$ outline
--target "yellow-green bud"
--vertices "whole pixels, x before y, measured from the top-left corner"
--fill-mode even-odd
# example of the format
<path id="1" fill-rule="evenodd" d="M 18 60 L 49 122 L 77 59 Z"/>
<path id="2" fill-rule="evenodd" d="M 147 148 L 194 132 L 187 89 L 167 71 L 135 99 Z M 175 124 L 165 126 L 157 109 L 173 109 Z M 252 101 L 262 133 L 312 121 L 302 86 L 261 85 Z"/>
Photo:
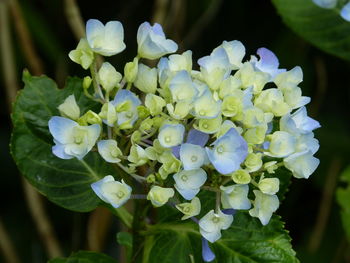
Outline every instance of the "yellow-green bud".
<path id="1" fill-rule="evenodd" d="M 131 139 L 132 143 L 136 143 L 136 144 L 140 142 L 141 140 L 141 132 L 137 130 L 138 131 L 133 132 L 131 136 Z"/>
<path id="2" fill-rule="evenodd" d="M 259 189 L 265 194 L 273 195 L 277 193 L 279 190 L 279 179 L 277 178 L 265 178 L 261 180 L 260 181 L 258 185 Z"/>
<path id="3" fill-rule="evenodd" d="M 136 87 L 140 90 L 145 93 L 154 93 L 156 92 L 157 84 L 157 69 L 155 68 L 151 68 L 143 64 L 139 64 L 138 67 L 138 71 L 137 76 L 134 82 L 135 87 Z"/>
<path id="4" fill-rule="evenodd" d="M 251 177 L 249 173 L 246 170 L 240 169 L 236 171 L 232 174 L 232 179 L 235 183 L 240 184 L 246 184 L 250 183 L 251 179 Z"/>
<path id="5" fill-rule="evenodd" d="M 85 78 L 84 76 L 83 83 L 83 89 L 88 89 L 90 86 L 92 82 L 92 80 L 90 76 L 86 76 Z"/>
<path id="6" fill-rule="evenodd" d="M 152 116 L 154 116 L 159 114 L 162 112 L 163 108 L 166 104 L 165 100 L 161 97 L 150 93 L 146 95 L 145 101 L 145 105 L 149 110 Z"/>
<path id="7" fill-rule="evenodd" d="M 253 172 L 258 170 L 261 168 L 262 164 L 263 163 L 261 157 L 262 159 L 262 154 L 258 153 L 249 153 L 244 163 L 246 167 L 246 168 L 249 172 Z"/>
<path id="8" fill-rule="evenodd" d="M 137 107 L 137 110 L 139 119 L 143 119 L 147 118 L 150 114 L 150 113 L 149 109 L 142 105 L 141 105 Z"/>
<path id="9" fill-rule="evenodd" d="M 147 183 L 151 184 L 155 182 L 156 181 L 156 177 L 155 174 L 151 174 L 147 176 L 146 179 Z"/>
<path id="10" fill-rule="evenodd" d="M 76 102 L 75 97 L 74 95 L 71 95 L 67 97 L 63 103 L 58 106 L 58 109 L 60 113 L 63 117 L 65 117 L 69 118 L 73 120 L 77 120 L 78 119 L 80 115 L 80 111 L 79 107 Z"/>
<path id="11" fill-rule="evenodd" d="M 109 92 L 115 87 L 116 87 L 121 80 L 122 79 L 122 75 L 118 72 L 116 70 L 110 63 L 106 62 L 104 62 L 99 70 L 98 74 L 98 78 L 100 83 L 104 89 L 108 92 Z"/>
<path id="12" fill-rule="evenodd" d="M 83 116 L 78 119 L 78 123 L 81 125 L 96 124 L 102 124 L 102 120 L 99 115 L 94 112 L 90 110 L 83 115 Z"/>
<path id="13" fill-rule="evenodd" d="M 124 68 L 124 74 L 126 81 L 127 82 L 131 82 L 131 83 L 135 81 L 138 71 L 138 59 L 137 57 L 131 62 L 126 63 L 125 67 Z"/>

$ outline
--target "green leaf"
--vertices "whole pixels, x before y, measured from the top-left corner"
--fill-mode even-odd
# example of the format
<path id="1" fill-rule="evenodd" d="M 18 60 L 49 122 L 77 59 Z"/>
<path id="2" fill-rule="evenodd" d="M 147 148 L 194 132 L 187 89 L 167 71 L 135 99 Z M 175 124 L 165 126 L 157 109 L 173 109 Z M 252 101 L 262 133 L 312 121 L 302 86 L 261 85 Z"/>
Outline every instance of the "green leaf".
<path id="1" fill-rule="evenodd" d="M 291 29 L 311 43 L 324 51 L 347 60 L 350 60 L 350 38 L 349 34 L 350 28 L 350 23 L 341 18 L 337 9 L 323 9 L 317 6 L 310 0 L 272 0 L 278 12 L 281 16 L 283 20 Z"/>
<path id="2" fill-rule="evenodd" d="M 82 161 L 76 159 L 64 160 L 58 158 L 52 154 L 51 148 L 53 144 L 53 140 L 48 130 L 48 121 L 52 116 L 59 115 L 57 106 L 62 103 L 67 96 L 74 94 L 78 104 L 83 112 L 96 105 L 88 100 L 82 93 L 81 80 L 76 78 L 68 79 L 65 89 L 59 90 L 53 80 L 50 79 L 45 76 L 39 77 L 33 77 L 28 73 L 24 73 L 23 79 L 25 83 L 25 87 L 20 93 L 15 103 L 12 117 L 14 128 L 11 140 L 11 148 L 12 154 L 21 173 L 43 194 L 51 201 L 63 207 L 71 210 L 83 212 L 92 210 L 101 202 L 91 189 L 90 184 L 113 172 L 101 158 L 97 153 L 92 152 L 85 157 Z"/>
<path id="3" fill-rule="evenodd" d="M 116 238 L 117 238 L 117 242 L 121 245 L 126 246 L 131 248 L 132 246 L 132 235 L 130 233 L 126 232 L 118 232 Z"/>
<path id="4" fill-rule="evenodd" d="M 346 233 L 348 239 L 350 242 L 350 166 L 348 166 L 342 174 L 341 173 L 340 180 L 345 183 L 346 183 L 347 186 L 343 188 L 344 187 L 339 187 L 337 190 L 336 194 L 337 200 L 339 204 L 341 207 L 341 217 L 344 229 Z"/>
<path id="5" fill-rule="evenodd" d="M 66 258 L 56 258 L 49 261 L 47 262 L 50 263 L 116 263 L 118 262 L 114 259 L 104 254 L 94 252 L 90 251 L 79 251 Z"/>
<path id="6" fill-rule="evenodd" d="M 283 229 L 283 224 L 278 216 L 273 216 L 269 224 L 263 227 L 256 218 L 252 218 L 247 212 L 238 212 L 235 216 L 232 226 L 227 230 L 222 231 L 222 238 L 210 246 L 217 257 L 214 262 L 227 263 L 231 262 L 248 263 L 278 263 L 288 263 L 299 262 L 291 246 L 290 239 L 287 231 Z M 158 262 L 161 258 L 163 263 L 171 263 L 175 262 L 190 263 L 193 256 L 194 262 L 202 262 L 201 249 L 201 236 L 198 230 L 198 225 L 190 221 L 179 224 L 169 223 L 157 224 L 149 228 L 145 234 L 146 240 L 143 257 L 143 263 L 149 263 Z"/>

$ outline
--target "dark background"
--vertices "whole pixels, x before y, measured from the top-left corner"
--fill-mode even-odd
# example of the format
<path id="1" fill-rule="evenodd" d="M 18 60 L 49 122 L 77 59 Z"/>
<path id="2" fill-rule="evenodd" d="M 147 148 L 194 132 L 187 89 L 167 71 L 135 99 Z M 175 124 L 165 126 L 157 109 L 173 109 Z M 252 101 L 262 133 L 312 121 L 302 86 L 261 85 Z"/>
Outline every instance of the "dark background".
<path id="1" fill-rule="evenodd" d="M 316 156 L 321 160 L 320 168 L 307 180 L 293 180 L 290 190 L 278 211 L 284 220 L 292 238 L 292 243 L 301 262 L 313 262 L 324 263 L 349 262 L 349 252 L 350 248 L 341 224 L 339 208 L 336 202 L 335 193 L 341 171 L 349 164 L 350 143 L 349 134 L 349 90 L 350 70 L 348 62 L 326 54 L 307 43 L 284 25 L 270 1 L 252 0 L 211 0 L 172 0 L 155 1 L 145 0 L 111 1 L 100 0 L 91 2 L 77 1 L 83 19 L 96 18 L 105 23 L 111 20 L 118 20 L 123 23 L 127 48 L 123 53 L 108 59 L 122 73 L 125 62 L 132 60 L 136 53 L 136 34 L 139 24 L 145 21 L 157 21 L 163 24 L 166 35 L 180 43 L 180 50 L 192 49 L 194 61 L 203 56 L 207 55 L 224 40 L 239 40 L 246 46 L 247 52 L 246 60 L 260 47 L 271 49 L 279 58 L 281 67 L 289 69 L 297 65 L 302 67 L 304 74 L 304 80 L 301 86 L 303 94 L 312 98 L 312 102 L 308 106 L 309 115 L 320 121 L 322 127 L 315 132 L 321 146 Z M 12 242 L 20 262 L 45 262 L 49 256 L 45 244 L 40 237 L 28 208 L 22 185 L 21 177 L 9 153 L 9 144 L 11 125 L 4 81 L 4 74 L 7 63 L 2 57 L 0 80 L 0 151 L 1 173 L 0 193 L 1 207 L 0 220 Z M 19 2 L 25 23 L 29 30 L 37 55 L 42 63 L 42 71 L 63 87 L 66 75 L 76 75 L 80 77 L 87 75 L 79 66 L 68 59 L 68 52 L 76 47 L 77 41 L 67 20 L 64 6 L 70 1 L 52 0 L 24 0 Z M 94 215 L 74 213 L 61 208 L 43 199 L 45 208 L 65 256 L 69 255 L 72 250 L 85 249 L 99 249 L 114 256 L 118 254 L 115 238 L 116 221 L 106 224 L 112 227 L 96 248 L 91 245 L 87 233 L 93 223 Z M 21 88 L 20 77 L 24 68 L 30 68 L 30 64 L 24 55 L 23 48 L 18 32 L 15 27 L 17 20 L 8 7 L 12 47 L 15 57 L 15 72 L 18 78 L 18 84 Z M 163 10 L 158 6 L 161 2 L 169 5 Z M 11 1 L 1 1 L 1 9 Z M 1 253 L 0 262 L 6 262 Z M 1 30 L 0 37 L 4 37 Z"/>

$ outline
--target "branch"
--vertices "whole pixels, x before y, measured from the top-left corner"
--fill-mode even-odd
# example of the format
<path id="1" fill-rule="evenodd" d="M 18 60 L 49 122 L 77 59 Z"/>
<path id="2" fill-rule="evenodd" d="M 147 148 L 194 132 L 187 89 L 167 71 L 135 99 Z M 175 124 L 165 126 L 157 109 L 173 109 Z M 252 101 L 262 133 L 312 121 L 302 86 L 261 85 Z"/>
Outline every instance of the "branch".
<path id="1" fill-rule="evenodd" d="M 0 220 L 0 237 L 1 235 L 0 242 L 0 249 L 2 252 L 7 263 L 19 263 L 20 261 L 18 257 L 17 256 L 18 253 L 16 252 L 11 240 L 8 235 L 5 227 L 2 222 L 1 217 Z"/>

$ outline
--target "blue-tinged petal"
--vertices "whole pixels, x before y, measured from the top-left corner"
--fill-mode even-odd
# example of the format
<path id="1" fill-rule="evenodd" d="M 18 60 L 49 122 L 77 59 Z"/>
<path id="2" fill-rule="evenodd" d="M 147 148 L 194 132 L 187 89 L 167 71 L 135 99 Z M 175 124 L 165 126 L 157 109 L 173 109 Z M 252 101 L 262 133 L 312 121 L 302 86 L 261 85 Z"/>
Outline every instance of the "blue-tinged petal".
<path id="1" fill-rule="evenodd" d="M 118 21 L 109 21 L 105 26 L 105 40 L 107 52 L 109 51 L 110 55 L 114 55 L 114 54 L 122 52 L 126 47 L 125 43 L 123 42 L 124 38 L 124 30 L 122 24 Z"/>
<path id="2" fill-rule="evenodd" d="M 214 260 L 215 259 L 215 255 L 210 248 L 208 242 L 205 238 L 202 238 L 202 257 L 205 262 L 210 262 Z"/>
<path id="3" fill-rule="evenodd" d="M 86 28 L 86 35 L 88 43 L 91 48 L 95 48 L 94 43 L 98 37 L 99 38 L 103 37 L 105 36 L 102 36 L 104 30 L 104 26 L 99 20 L 95 19 L 90 19 L 87 21 Z"/>
<path id="4" fill-rule="evenodd" d="M 49 120 L 48 124 L 50 133 L 51 133 L 55 140 L 62 144 L 71 143 L 72 143 L 74 139 L 72 136 L 74 127 L 79 126 L 76 122 L 66 118 L 62 117 L 54 116 Z"/>
<path id="5" fill-rule="evenodd" d="M 284 163 L 285 167 L 291 171 L 292 171 L 294 177 L 299 178 L 303 178 L 308 179 L 311 174 L 316 170 L 320 162 L 319 159 L 318 159 L 313 156 L 311 151 L 305 151 L 303 152 L 295 153 L 284 159 Z"/>
<path id="6" fill-rule="evenodd" d="M 101 189 L 102 184 L 107 183 L 105 182 L 110 182 L 115 181 L 114 177 L 110 175 L 106 176 L 102 179 L 96 182 L 91 184 L 91 187 L 95 193 L 99 198 L 105 202 L 109 202 L 108 201 L 103 195 Z"/>
<path id="7" fill-rule="evenodd" d="M 322 8 L 331 9 L 336 7 L 337 1 L 338 0 L 313 0 L 313 2 L 317 5 Z"/>
<path id="8" fill-rule="evenodd" d="M 183 165 L 185 171 L 186 170 L 191 170 L 200 168 L 204 163 L 207 163 L 207 155 L 205 149 L 200 146 L 192 144 L 186 143 L 185 143 L 181 145 L 180 152 L 180 159 Z"/>
<path id="9" fill-rule="evenodd" d="M 195 189 L 190 189 L 188 188 L 184 189 L 180 188 L 176 183 L 174 186 L 175 188 L 180 194 L 183 198 L 187 200 L 191 200 L 197 195 L 200 190 L 199 188 Z"/>
<path id="10" fill-rule="evenodd" d="M 65 146 L 62 144 L 57 143 L 57 144 L 52 147 L 52 150 L 53 154 L 62 159 L 71 159 L 74 157 L 65 153 Z"/>
<path id="11" fill-rule="evenodd" d="M 201 169 L 189 170 L 184 170 L 175 174 L 174 175 L 173 177 L 175 181 L 179 188 L 184 189 L 197 189 L 199 188 L 206 182 L 207 176 L 206 172 L 203 169 L 199 168 Z"/>
<path id="12" fill-rule="evenodd" d="M 132 103 L 133 107 L 135 107 L 135 108 L 141 104 L 141 102 L 137 96 L 132 92 L 128 90 L 119 90 L 116 95 L 113 101 L 112 100 L 112 104 L 116 106 L 117 105 L 122 103 L 128 100 L 130 100 Z"/>
<path id="13" fill-rule="evenodd" d="M 278 59 L 274 53 L 268 49 L 264 48 L 259 48 L 257 51 L 258 56 L 259 54 L 260 59 L 259 61 L 255 63 L 255 67 L 259 69 L 261 71 L 267 73 L 273 78 L 277 75 L 281 73 L 287 71 L 284 69 L 278 69 L 279 65 L 279 63 Z"/>
<path id="14" fill-rule="evenodd" d="M 210 161 L 213 165 L 217 171 L 218 171 L 222 174 L 228 174 L 233 172 L 239 169 L 240 165 L 245 159 L 248 153 L 248 147 L 247 143 L 242 136 L 238 133 L 236 129 L 232 128 L 222 136 L 213 143 L 214 147 L 212 149 L 207 147 L 206 150 Z"/>
<path id="15" fill-rule="evenodd" d="M 188 134 L 187 139 L 187 143 L 198 145 L 204 147 L 208 141 L 209 139 L 209 135 L 200 131 L 195 129 L 191 129 Z"/>

